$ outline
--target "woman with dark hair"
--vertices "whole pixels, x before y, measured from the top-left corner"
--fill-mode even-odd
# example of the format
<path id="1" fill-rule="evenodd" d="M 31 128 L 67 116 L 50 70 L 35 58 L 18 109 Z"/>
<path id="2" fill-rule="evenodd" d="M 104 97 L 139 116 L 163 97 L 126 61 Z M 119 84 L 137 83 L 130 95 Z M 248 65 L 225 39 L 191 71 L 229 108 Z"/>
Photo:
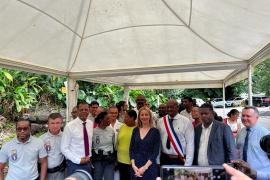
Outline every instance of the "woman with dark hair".
<path id="1" fill-rule="evenodd" d="M 118 116 L 118 120 L 123 123 L 124 122 L 125 114 L 128 108 L 128 106 L 126 102 L 127 101 L 119 101 L 116 105 L 116 106 L 118 110 L 118 114 L 119 112 Z"/>
<path id="2" fill-rule="evenodd" d="M 231 129 L 234 137 L 236 137 L 238 132 L 240 131 L 241 127 L 241 123 L 242 122 L 238 121 L 239 115 L 239 111 L 236 109 L 231 109 L 231 111 L 226 115 L 229 117 L 224 119 L 224 123 L 228 125 Z"/>
<path id="3" fill-rule="evenodd" d="M 116 158 L 114 154 L 114 140 L 115 135 L 114 131 L 110 126 L 110 119 L 107 112 L 100 112 L 95 119 L 97 126 L 94 130 L 93 133 L 93 138 L 92 161 L 95 168 L 94 175 L 94 179 L 97 180 L 113 180 L 114 178 L 114 169 Z"/>
<path id="4" fill-rule="evenodd" d="M 155 180 L 158 174 L 158 170 L 156 162 L 157 157 L 159 153 L 160 143 L 160 135 L 158 129 L 154 128 L 152 114 L 150 110 L 146 107 L 142 107 L 139 111 L 138 118 L 138 123 L 137 127 L 133 131 L 130 146 L 130 157 L 131 161 L 132 169 L 131 175 L 132 179 L 149 180 Z"/>
<path id="5" fill-rule="evenodd" d="M 135 129 L 136 123 L 137 115 L 136 111 L 132 110 L 130 110 L 125 114 L 124 123 L 120 128 L 118 135 L 117 142 L 117 153 L 118 167 L 120 175 L 120 180 L 130 180 L 131 174 L 130 167 L 131 169 L 130 163 L 131 165 L 130 159 L 129 152 L 131 137 L 134 127 Z"/>

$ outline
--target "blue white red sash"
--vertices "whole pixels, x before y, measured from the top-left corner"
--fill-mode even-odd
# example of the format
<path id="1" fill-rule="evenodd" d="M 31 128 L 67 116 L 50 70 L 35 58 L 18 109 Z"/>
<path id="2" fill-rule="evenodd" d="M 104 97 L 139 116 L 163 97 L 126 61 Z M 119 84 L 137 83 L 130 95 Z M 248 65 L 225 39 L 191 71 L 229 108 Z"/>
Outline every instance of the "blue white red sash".
<path id="1" fill-rule="evenodd" d="M 185 156 L 183 152 L 184 152 L 181 144 L 179 138 L 178 138 L 176 133 L 173 127 L 172 122 L 170 122 L 168 118 L 166 117 L 168 116 L 164 116 L 163 118 L 166 130 L 167 133 L 171 143 L 172 144 L 174 149 L 178 155 L 180 159 L 181 160 L 185 162 Z"/>

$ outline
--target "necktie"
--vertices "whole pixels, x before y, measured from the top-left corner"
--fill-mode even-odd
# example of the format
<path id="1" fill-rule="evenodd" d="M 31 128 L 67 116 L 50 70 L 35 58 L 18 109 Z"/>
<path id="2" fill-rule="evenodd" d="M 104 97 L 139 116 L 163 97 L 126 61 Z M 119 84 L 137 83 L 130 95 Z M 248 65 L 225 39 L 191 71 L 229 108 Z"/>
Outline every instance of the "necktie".
<path id="1" fill-rule="evenodd" d="M 89 156 L 89 142 L 88 135 L 86 127 L 86 122 L 83 122 L 83 128 L 84 142 L 85 156 Z"/>
<path id="2" fill-rule="evenodd" d="M 170 142 L 169 136 L 167 136 L 166 148 L 169 149 L 171 148 L 171 144 L 170 146 L 171 143 Z M 173 124 L 172 123 L 174 119 L 169 119 L 169 122 L 172 128 L 173 128 Z"/>
<path id="3" fill-rule="evenodd" d="M 243 152 L 243 160 L 247 162 L 247 155 L 248 145 L 249 137 L 250 129 L 248 128 L 247 127 L 246 132 L 247 130 L 245 139 L 244 143 Z"/>

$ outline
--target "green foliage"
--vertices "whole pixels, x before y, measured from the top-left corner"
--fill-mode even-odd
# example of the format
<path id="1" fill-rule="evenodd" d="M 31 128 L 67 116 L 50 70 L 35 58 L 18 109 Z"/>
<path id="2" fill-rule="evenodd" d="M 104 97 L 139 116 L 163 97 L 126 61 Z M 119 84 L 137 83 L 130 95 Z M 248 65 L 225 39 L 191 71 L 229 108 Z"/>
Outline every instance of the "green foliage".
<path id="1" fill-rule="evenodd" d="M 2 111 L 4 116 L 12 119 L 24 108 L 29 108 L 32 104 L 36 102 L 36 98 L 38 94 L 42 89 L 37 83 L 39 77 L 34 74 L 19 71 L 11 70 L 0 68 L 0 95 L 1 111 Z"/>
<path id="2" fill-rule="evenodd" d="M 52 104 L 55 106 L 59 106 L 61 107 L 65 106 L 66 102 L 66 95 L 63 91 L 62 93 L 62 87 L 64 87 L 64 83 L 66 80 L 66 78 L 64 77 L 55 76 L 51 75 L 41 75 L 42 82 L 41 80 L 39 83 L 41 87 L 42 85 L 42 90 L 40 93 L 40 103 L 45 102 Z"/>
<path id="3" fill-rule="evenodd" d="M 254 68 L 253 83 L 253 91 L 256 93 L 265 93 L 268 97 L 270 94 L 270 72 L 269 74 L 270 66 L 270 58 L 266 60 L 259 64 Z"/>
<path id="4" fill-rule="evenodd" d="M 88 82 L 78 81 L 79 86 L 80 90 L 79 89 L 78 99 L 80 100 L 84 100 L 89 103 L 94 100 L 98 100 L 101 105 L 105 107 L 107 107 L 120 101 L 121 100 L 123 100 L 123 96 L 124 90 L 123 92 L 123 87 L 113 85 L 103 84 L 97 84 Z"/>

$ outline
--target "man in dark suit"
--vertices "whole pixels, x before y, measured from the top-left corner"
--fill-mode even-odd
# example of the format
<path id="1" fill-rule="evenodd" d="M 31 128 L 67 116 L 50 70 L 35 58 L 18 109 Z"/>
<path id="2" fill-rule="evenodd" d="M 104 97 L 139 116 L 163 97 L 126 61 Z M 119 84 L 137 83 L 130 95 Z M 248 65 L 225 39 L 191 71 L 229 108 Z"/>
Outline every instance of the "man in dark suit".
<path id="1" fill-rule="evenodd" d="M 195 129 L 195 146 L 194 159 L 193 164 L 202 166 L 215 165 L 221 165 L 232 160 L 236 159 L 236 149 L 235 142 L 231 130 L 229 126 L 215 120 L 214 117 L 214 113 L 213 108 L 211 104 L 204 104 L 200 107 L 200 111 L 202 122 L 202 124 L 198 125 Z"/>

